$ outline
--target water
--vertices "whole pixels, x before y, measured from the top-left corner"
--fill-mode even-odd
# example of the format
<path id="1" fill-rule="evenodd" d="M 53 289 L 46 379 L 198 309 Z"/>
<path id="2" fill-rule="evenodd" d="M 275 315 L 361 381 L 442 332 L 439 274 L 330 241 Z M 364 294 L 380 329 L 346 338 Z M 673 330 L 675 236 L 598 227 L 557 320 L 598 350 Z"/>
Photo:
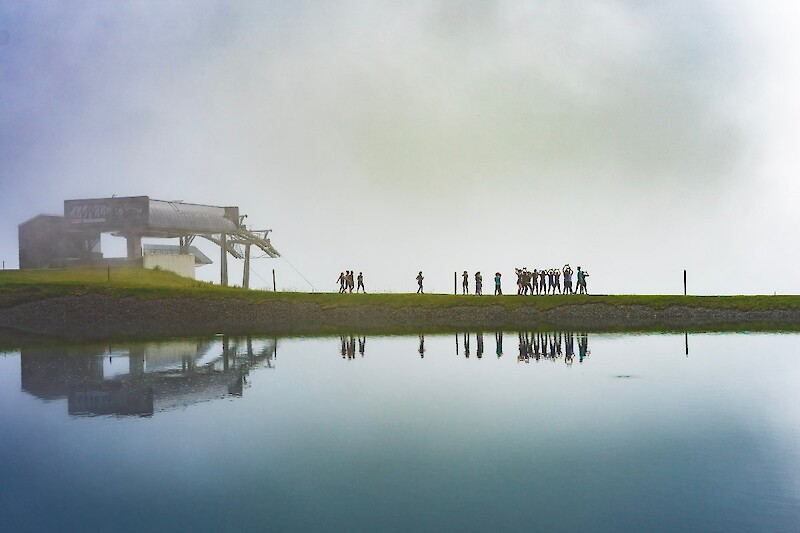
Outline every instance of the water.
<path id="1" fill-rule="evenodd" d="M 205 339 L 131 345 L 46 346 L 0 356 L 0 531 L 361 530 L 428 531 L 547 530 L 572 531 L 799 531 L 800 523 L 800 336 L 773 334 L 689 335 L 687 357 L 684 335 L 574 335 L 571 350 L 563 333 L 538 337 L 506 331 L 498 358 L 497 333 L 469 334 L 469 358 L 465 353 L 465 335 L 277 339 Z"/>

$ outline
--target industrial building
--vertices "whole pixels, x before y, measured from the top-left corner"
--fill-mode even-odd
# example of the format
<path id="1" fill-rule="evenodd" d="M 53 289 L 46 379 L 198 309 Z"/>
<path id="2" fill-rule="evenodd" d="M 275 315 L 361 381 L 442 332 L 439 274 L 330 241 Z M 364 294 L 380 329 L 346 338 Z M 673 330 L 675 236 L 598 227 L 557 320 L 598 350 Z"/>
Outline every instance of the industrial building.
<path id="1" fill-rule="evenodd" d="M 228 255 L 244 260 L 243 287 L 249 288 L 251 247 L 255 246 L 267 256 L 275 258 L 281 256 L 271 244 L 268 236 L 271 230 L 256 230 L 248 228 L 244 223 L 247 215 L 241 215 L 238 207 L 226 207 L 157 200 L 144 196 L 68 200 L 64 201 L 64 215 L 39 215 L 19 225 L 19 269 L 35 269 L 116 266 L 138 266 L 144 268 L 159 268 L 194 278 L 195 267 L 212 263 L 209 258 L 192 245 L 195 238 L 202 237 L 220 247 L 220 284 L 228 285 Z M 124 258 L 104 258 L 101 247 L 101 235 L 105 233 L 126 238 L 128 255 Z M 171 245 L 142 243 L 142 238 L 178 239 L 179 244 Z"/>

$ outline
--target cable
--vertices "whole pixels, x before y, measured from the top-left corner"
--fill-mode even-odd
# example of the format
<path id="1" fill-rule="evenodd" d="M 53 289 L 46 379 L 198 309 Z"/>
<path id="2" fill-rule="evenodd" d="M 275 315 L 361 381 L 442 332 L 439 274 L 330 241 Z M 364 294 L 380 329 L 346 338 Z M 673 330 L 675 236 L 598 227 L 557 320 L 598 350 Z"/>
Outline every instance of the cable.
<path id="1" fill-rule="evenodd" d="M 317 290 L 315 286 L 301 273 L 284 257 L 282 256 L 281 258 L 303 279 L 311 286 L 313 292 L 317 292 Z"/>

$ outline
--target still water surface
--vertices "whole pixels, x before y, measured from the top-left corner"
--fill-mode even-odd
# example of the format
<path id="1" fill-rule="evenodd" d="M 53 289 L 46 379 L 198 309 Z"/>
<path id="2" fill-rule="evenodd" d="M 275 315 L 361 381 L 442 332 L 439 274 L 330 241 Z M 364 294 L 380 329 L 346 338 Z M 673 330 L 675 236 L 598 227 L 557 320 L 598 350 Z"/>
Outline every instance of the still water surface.
<path id="1" fill-rule="evenodd" d="M 690 335 L 687 357 L 684 335 L 623 335 L 493 332 L 435 336 L 278 339 L 217 338 L 128 345 L 34 348 L 0 355 L 0 531 L 220 531 L 224 530 L 439 531 L 544 530 L 571 531 L 799 531 L 800 520 L 800 335 Z"/>

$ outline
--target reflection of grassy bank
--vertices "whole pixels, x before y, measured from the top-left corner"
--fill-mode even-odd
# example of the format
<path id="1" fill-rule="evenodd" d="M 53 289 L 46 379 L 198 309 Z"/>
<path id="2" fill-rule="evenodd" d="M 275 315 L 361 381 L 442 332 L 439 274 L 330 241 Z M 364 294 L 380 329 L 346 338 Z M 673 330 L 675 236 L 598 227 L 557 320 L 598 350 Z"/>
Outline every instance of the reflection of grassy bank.
<path id="1" fill-rule="evenodd" d="M 429 309 L 463 307 L 501 306 L 506 309 L 533 308 L 544 311 L 568 305 L 603 304 L 611 306 L 643 306 L 658 310 L 676 306 L 693 308 L 748 311 L 765 311 L 783 309 L 800 309 L 800 295 L 766 296 L 693 296 L 671 295 L 585 295 L 519 296 L 514 294 L 497 297 L 489 295 L 479 297 L 438 294 L 419 295 L 410 293 L 386 294 L 373 294 L 299 293 L 244 290 L 240 288 L 224 287 L 180 277 L 167 272 L 137 269 L 121 268 L 109 271 L 104 269 L 18 271 L 0 271 L 0 307 L 8 308 L 23 303 L 64 296 L 77 296 L 95 294 L 116 298 L 162 299 L 166 298 L 212 300 L 227 299 L 242 300 L 254 304 L 276 302 L 291 304 L 314 304 L 325 309 L 385 306 L 392 308 L 424 308 Z"/>

